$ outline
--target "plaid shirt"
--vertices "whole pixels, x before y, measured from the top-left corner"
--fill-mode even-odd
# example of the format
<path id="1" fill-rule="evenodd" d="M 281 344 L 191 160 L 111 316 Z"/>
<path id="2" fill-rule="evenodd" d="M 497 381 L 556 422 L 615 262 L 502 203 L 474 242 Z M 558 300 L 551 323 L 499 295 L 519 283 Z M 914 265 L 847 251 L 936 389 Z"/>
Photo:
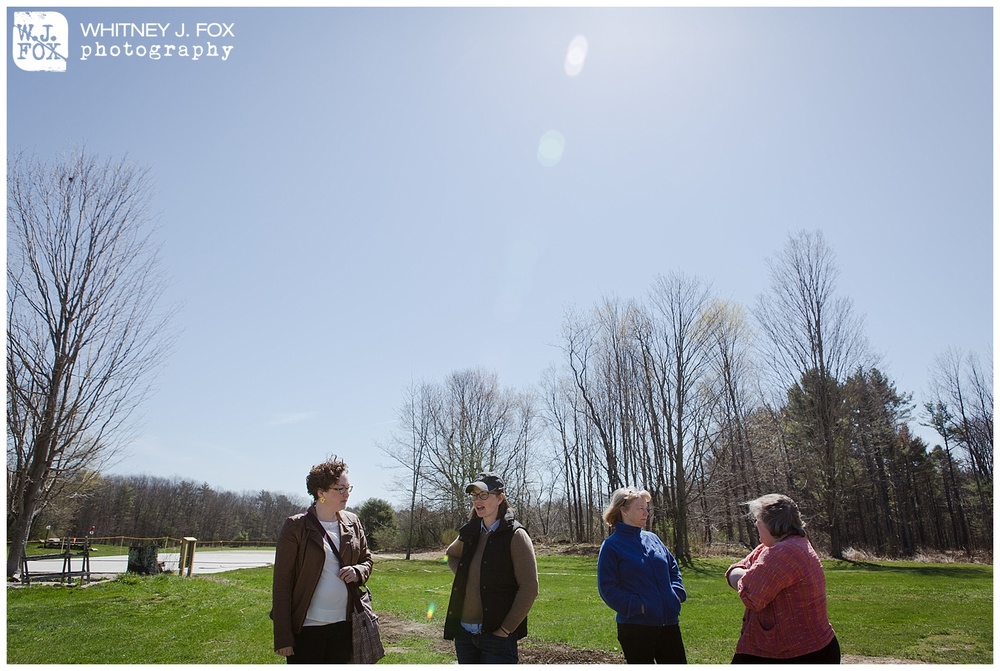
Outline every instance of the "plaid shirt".
<path id="1" fill-rule="evenodd" d="M 781 659 L 791 658 L 820 650 L 832 641 L 835 635 L 827 614 L 825 577 L 818 557 L 807 538 L 791 535 L 769 547 L 760 545 L 743 560 L 730 566 L 726 575 L 735 568 L 745 569 L 746 573 L 737 584 L 737 590 L 746 607 L 736 652 L 763 657 Z"/>

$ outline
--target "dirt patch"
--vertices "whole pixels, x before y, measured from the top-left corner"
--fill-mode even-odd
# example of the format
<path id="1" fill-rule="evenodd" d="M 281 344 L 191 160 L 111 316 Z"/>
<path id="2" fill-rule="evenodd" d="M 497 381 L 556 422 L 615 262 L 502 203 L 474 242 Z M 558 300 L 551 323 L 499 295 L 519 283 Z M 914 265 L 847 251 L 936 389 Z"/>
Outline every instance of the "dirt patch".
<path id="1" fill-rule="evenodd" d="M 578 649 L 564 644 L 533 641 L 530 636 L 518 642 L 519 664 L 625 664 L 624 657 L 619 653 L 597 650 Z M 443 639 L 443 622 L 419 622 L 402 619 L 389 613 L 379 613 L 382 638 L 387 651 L 391 651 L 396 644 L 405 639 L 416 638 L 428 641 L 433 651 L 454 658 L 454 642 Z M 869 657 L 853 655 L 843 655 L 842 664 L 921 664 L 922 662 L 892 658 Z M 396 651 L 404 651 L 400 646 Z"/>
<path id="2" fill-rule="evenodd" d="M 892 658 L 870 657 L 855 655 L 842 655 L 841 664 L 848 664 L 925 664 L 925 662 L 913 660 L 908 660 Z"/>
<path id="3" fill-rule="evenodd" d="M 576 649 L 563 644 L 538 642 L 533 641 L 528 637 L 520 641 L 518 646 L 519 662 L 523 664 L 593 664 L 624 663 L 624 659 L 621 655 L 602 651 Z M 454 642 L 443 639 L 443 622 L 424 623 L 401 619 L 389 613 L 380 613 L 379 618 L 383 644 L 389 652 L 401 639 L 418 638 L 429 641 L 431 649 L 435 652 L 454 657 Z"/>
<path id="4" fill-rule="evenodd" d="M 444 654 L 454 655 L 454 643 L 443 639 L 443 624 L 418 622 L 400 618 L 388 613 L 379 613 L 380 631 L 384 646 L 388 652 L 400 641 L 411 638 L 423 639 L 429 641 L 432 651 Z M 397 650 L 402 651 L 403 647 Z"/>
<path id="5" fill-rule="evenodd" d="M 428 561 L 442 560 L 445 556 L 444 548 L 436 551 L 426 551 L 412 552 L 410 556 L 410 560 L 430 560 Z M 373 557 L 379 558 L 401 560 L 406 558 L 405 553 L 373 553 Z"/>
<path id="6" fill-rule="evenodd" d="M 556 543 L 556 544 L 536 546 L 536 554 L 562 555 L 597 557 L 600 550 L 600 544 L 570 543 Z"/>
<path id="7" fill-rule="evenodd" d="M 624 657 L 619 653 L 597 650 L 578 649 L 564 644 L 533 641 L 530 636 L 518 642 L 519 664 L 625 664 Z M 388 651 L 401 641 L 410 638 L 419 638 L 429 642 L 431 649 L 435 652 L 454 657 L 454 642 L 443 639 L 443 622 L 419 622 L 402 619 L 389 613 L 379 613 L 380 625 L 384 645 Z M 869 657 L 854 655 L 843 655 L 842 664 L 922 664 L 922 662 L 892 658 Z M 401 646 L 398 651 L 405 650 Z"/>
<path id="8" fill-rule="evenodd" d="M 564 644 L 552 643 L 536 643 L 527 638 L 519 642 L 519 663 L 526 664 L 625 664 L 624 657 L 619 653 L 596 650 L 586 650 L 573 648 Z"/>

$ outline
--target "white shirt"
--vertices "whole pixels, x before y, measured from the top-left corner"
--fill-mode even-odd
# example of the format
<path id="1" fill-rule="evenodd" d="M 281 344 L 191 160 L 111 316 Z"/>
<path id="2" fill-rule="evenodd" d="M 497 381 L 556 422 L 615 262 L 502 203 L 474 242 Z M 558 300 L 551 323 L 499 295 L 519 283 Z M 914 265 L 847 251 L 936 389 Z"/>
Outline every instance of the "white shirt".
<path id="1" fill-rule="evenodd" d="M 323 546 L 326 557 L 319 581 L 312 596 L 303 626 L 319 626 L 346 620 L 348 601 L 347 585 L 339 577 L 340 564 L 324 537 Z M 339 551 L 340 545 L 339 523 L 336 521 L 330 522 L 320 521 Z"/>

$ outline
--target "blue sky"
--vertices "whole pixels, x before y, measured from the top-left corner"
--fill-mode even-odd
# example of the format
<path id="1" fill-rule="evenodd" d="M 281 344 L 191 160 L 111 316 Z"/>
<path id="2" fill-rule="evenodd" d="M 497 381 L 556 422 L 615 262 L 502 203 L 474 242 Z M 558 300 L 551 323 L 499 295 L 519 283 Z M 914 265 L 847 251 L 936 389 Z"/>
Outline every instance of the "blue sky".
<path id="1" fill-rule="evenodd" d="M 867 334 L 890 378 L 922 404 L 934 356 L 950 346 L 985 354 L 992 341 L 993 8 L 751 8 L 297 8 L 63 8 L 71 38 L 66 73 L 24 72 L 7 56 L 7 144 L 51 157 L 75 144 L 105 156 L 127 155 L 153 170 L 163 250 L 181 337 L 144 408 L 144 432 L 114 471 L 191 479 L 234 491 L 265 489 L 303 496 L 307 468 L 334 452 L 350 464 L 355 504 L 375 495 L 400 503 L 388 460 L 376 447 L 389 441 L 404 388 L 412 381 L 440 381 L 452 371 L 480 366 L 496 371 L 503 385 L 527 390 L 558 357 L 559 328 L 568 306 L 590 307 L 604 296 L 642 297 L 658 274 L 676 270 L 710 279 L 718 296 L 750 305 L 767 284 L 766 257 L 780 251 L 791 231 L 821 229 L 841 265 L 840 289 L 866 318 Z M 233 46 L 227 59 L 108 57 L 81 58 L 83 46 L 208 44 Z M 171 23 L 167 37 L 83 37 L 80 23 Z M 232 24 L 232 36 L 175 38 L 181 22 Z M 565 69 L 570 44 L 582 35 L 587 55 L 575 77 Z"/>

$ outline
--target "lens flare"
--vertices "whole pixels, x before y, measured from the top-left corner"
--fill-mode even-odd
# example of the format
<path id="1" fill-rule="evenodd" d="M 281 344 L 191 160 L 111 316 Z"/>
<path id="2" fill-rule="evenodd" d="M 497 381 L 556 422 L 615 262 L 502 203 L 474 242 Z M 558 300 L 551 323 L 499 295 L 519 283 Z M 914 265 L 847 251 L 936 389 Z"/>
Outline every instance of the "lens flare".
<path id="1" fill-rule="evenodd" d="M 426 617 L 428 620 L 432 620 L 435 610 L 435 603 L 431 602 L 428 607 Z"/>
<path id="2" fill-rule="evenodd" d="M 565 146 L 565 138 L 557 131 L 553 130 L 545 133 L 540 139 L 537 154 L 537 159 L 542 166 L 549 167 L 553 167 L 559 163 L 562 157 Z"/>
<path id="3" fill-rule="evenodd" d="M 571 77 L 577 76 L 582 70 L 586 59 L 588 48 L 588 42 L 584 36 L 578 35 L 570 42 L 567 53 L 564 66 L 566 74 Z"/>

